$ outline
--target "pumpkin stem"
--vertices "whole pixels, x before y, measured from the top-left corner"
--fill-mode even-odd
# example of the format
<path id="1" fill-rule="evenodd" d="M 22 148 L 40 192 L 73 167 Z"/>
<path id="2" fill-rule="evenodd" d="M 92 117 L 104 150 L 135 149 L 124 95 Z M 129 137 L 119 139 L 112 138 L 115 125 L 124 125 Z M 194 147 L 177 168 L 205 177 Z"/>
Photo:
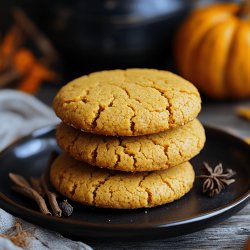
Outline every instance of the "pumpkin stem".
<path id="1" fill-rule="evenodd" d="M 250 0 L 242 0 L 238 14 L 240 17 L 245 18 L 250 18 Z"/>

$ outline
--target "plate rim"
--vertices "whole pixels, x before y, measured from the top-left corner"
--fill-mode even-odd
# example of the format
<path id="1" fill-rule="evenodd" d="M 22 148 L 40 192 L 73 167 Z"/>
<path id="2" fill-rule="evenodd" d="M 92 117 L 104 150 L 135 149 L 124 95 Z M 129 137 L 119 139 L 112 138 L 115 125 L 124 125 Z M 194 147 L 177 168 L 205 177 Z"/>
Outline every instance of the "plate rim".
<path id="1" fill-rule="evenodd" d="M 168 223 L 151 224 L 150 227 L 133 224 L 110 224 L 106 227 L 102 226 L 99 226 L 96 224 L 84 221 L 80 221 L 72 219 L 68 220 L 67 218 L 60 218 L 53 216 L 48 216 L 43 214 L 38 211 L 25 207 L 15 202 L 9 198 L 0 191 L 0 207 L 4 209 L 9 212 L 16 214 L 22 218 L 23 217 L 22 213 L 27 212 L 29 213 L 37 219 L 46 220 L 47 223 L 51 223 L 55 222 L 60 224 L 60 225 L 85 227 L 91 229 L 101 228 L 101 229 L 109 231 L 113 229 L 126 230 L 135 230 L 133 229 L 149 230 L 163 228 L 167 228 L 184 225 L 197 222 L 215 217 L 224 213 L 230 211 L 241 204 L 246 204 L 250 199 L 250 187 L 246 192 L 229 203 L 214 209 L 210 210 L 207 212 L 200 213 L 196 216 L 189 217 L 183 220 L 174 220 Z M 14 147 L 32 138 L 42 136 L 54 131 L 57 125 L 50 125 L 39 128 L 35 130 L 29 134 L 13 142 L 0 153 L 0 160 L 3 155 Z M 231 140 L 232 139 L 237 141 L 250 150 L 250 145 L 245 142 L 242 138 L 238 137 L 231 133 L 220 128 L 215 127 L 211 126 L 203 125 L 206 131 L 208 130 L 213 133 L 221 133 L 225 136 L 229 136 Z M 15 211 L 18 206 L 22 211 Z M 152 208 L 143 208 L 140 210 L 146 210 Z M 33 221 L 28 218 L 24 218 L 26 220 Z M 104 209 L 102 208 L 96 208 L 99 209 Z"/>

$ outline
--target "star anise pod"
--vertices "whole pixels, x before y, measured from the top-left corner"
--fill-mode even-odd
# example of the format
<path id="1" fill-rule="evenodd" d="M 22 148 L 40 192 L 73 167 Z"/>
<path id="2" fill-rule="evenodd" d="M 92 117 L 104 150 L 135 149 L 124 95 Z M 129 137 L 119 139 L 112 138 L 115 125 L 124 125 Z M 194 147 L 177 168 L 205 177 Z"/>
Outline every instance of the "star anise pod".
<path id="1" fill-rule="evenodd" d="M 205 162 L 203 163 L 206 174 L 195 177 L 198 178 L 204 179 L 204 180 L 202 188 L 203 189 L 203 193 L 207 193 L 210 197 L 212 197 L 216 194 L 218 194 L 224 189 L 235 181 L 232 177 L 237 173 L 231 169 L 226 169 L 225 173 L 223 173 L 223 167 L 221 163 L 218 164 L 214 169 L 210 167 L 208 163 Z"/>

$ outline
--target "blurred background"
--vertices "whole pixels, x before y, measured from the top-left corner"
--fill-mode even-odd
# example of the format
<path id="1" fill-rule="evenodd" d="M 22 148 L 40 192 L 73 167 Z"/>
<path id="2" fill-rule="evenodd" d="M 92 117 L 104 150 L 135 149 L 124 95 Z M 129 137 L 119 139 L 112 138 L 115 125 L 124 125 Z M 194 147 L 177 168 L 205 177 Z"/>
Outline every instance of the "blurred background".
<path id="1" fill-rule="evenodd" d="M 203 101 L 203 111 L 199 118 L 206 124 L 229 128 L 238 126 L 239 121 L 236 117 L 234 109 L 240 105 L 249 108 L 250 86 L 250 0 L 239 1 L 185 0 L 83 0 L 0 0 L 0 88 L 14 88 L 34 95 L 51 106 L 53 98 L 60 87 L 72 79 L 94 71 L 120 68 L 141 67 L 169 70 L 181 75 L 195 84 L 201 92 Z M 192 55 L 185 59 L 190 50 L 193 38 L 200 36 L 200 45 L 196 49 L 200 50 L 199 57 L 192 58 Z M 227 17 L 225 24 L 219 32 L 220 23 L 214 26 L 205 24 L 223 17 Z M 237 24 L 242 25 L 242 32 L 237 33 L 238 29 L 234 29 L 233 38 L 229 44 L 227 40 L 233 27 Z M 246 135 L 249 131 L 249 123 L 241 120 L 241 129 Z M 190 65 L 198 69 L 198 73 L 189 74 L 184 70 Z M 198 18 L 192 13 L 201 7 L 207 11 Z M 217 2 L 227 4 L 222 8 L 212 7 Z M 228 48 L 232 55 L 231 59 L 225 52 Z M 190 28 L 190 14 L 194 26 Z M 224 64 L 228 66 L 231 70 L 225 71 Z M 200 30 L 204 26 L 203 33 L 202 37 Z M 211 32 L 210 26 L 217 32 Z M 223 74 L 223 81 L 219 78 Z"/>
<path id="2" fill-rule="evenodd" d="M 12 50 L 7 53 L 9 57 L 21 48 L 27 48 L 33 55 L 36 60 L 43 62 L 44 67 L 52 72 L 43 72 L 40 77 L 42 82 L 64 83 L 78 76 L 100 70 L 119 68 L 138 67 L 145 67 L 171 70 L 176 72 L 175 64 L 173 58 L 173 41 L 175 32 L 188 14 L 198 6 L 213 3 L 217 1 L 179 0 L 128 0 L 124 1 L 116 0 L 55 0 L 51 1 L 47 0 L 0 0 L 0 21 L 2 50 Z M 15 78 L 13 75 L 10 79 L 0 78 L 0 86 L 8 88 Z M 25 91 L 34 93 L 38 91 L 37 86 L 19 88 Z M 19 60 L 23 63 L 31 60 L 28 55 L 23 55 Z M 59 74 L 54 76 L 53 72 Z"/>
<path id="3" fill-rule="evenodd" d="M 17 8 L 22 10 L 29 19 L 49 40 L 52 44 L 54 48 L 60 56 L 60 67 L 62 67 L 63 78 L 69 79 L 80 75 L 99 70 L 116 68 L 139 67 L 161 68 L 163 69 L 175 67 L 171 61 L 172 52 L 171 47 L 173 35 L 180 23 L 191 10 L 196 7 L 199 1 L 191 0 L 129 0 L 125 1 L 113 0 L 74 0 L 70 1 L 66 0 L 56 0 L 52 1 L 46 0 L 2 0 L 0 20 L 2 34 L 6 33 L 17 21 L 17 26 L 24 21 L 23 18 L 16 20 L 13 10 Z M 28 25 L 23 22 L 24 27 Z"/>

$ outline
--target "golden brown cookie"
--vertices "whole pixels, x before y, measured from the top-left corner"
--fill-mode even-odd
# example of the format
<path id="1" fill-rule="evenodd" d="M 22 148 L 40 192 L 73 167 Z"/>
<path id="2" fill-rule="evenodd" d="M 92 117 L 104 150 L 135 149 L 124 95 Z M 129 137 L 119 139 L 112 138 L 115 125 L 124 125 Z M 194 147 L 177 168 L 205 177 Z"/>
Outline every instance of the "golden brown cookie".
<path id="1" fill-rule="evenodd" d="M 176 75 L 170 72 L 151 69 L 129 69 L 127 70 L 115 70 L 98 72 L 85 76 L 81 77 L 70 82 L 59 91 L 54 100 L 54 108 L 57 115 L 61 118 L 63 122 L 81 130 L 97 134 L 116 136 L 133 136 L 151 134 L 161 132 L 173 127 L 185 124 L 194 119 L 201 109 L 201 101 L 200 96 L 197 90 L 191 83 Z"/>
<path id="2" fill-rule="evenodd" d="M 178 165 L 189 160 L 199 153 L 203 147 L 205 142 L 205 133 L 203 127 L 199 121 L 196 119 L 183 126 L 168 130 L 158 134 L 136 137 L 114 137 L 97 135 L 82 132 L 62 123 L 57 127 L 56 136 L 59 146 L 71 156 L 80 161 L 88 162 L 89 164 L 104 168 L 108 168 L 114 170 L 128 171 L 132 172 L 139 171 L 146 171 L 161 170 Z"/>
<path id="3" fill-rule="evenodd" d="M 188 192 L 192 188 L 195 176 L 192 166 L 189 162 L 184 163 L 168 170 L 150 172 L 130 173 L 118 171 L 106 170 L 90 166 L 87 163 L 79 162 L 64 153 L 56 159 L 52 165 L 50 175 L 51 181 L 55 188 L 63 195 L 74 201 L 87 205 L 106 208 L 129 209 L 152 207 L 171 202 L 180 198 Z"/>

